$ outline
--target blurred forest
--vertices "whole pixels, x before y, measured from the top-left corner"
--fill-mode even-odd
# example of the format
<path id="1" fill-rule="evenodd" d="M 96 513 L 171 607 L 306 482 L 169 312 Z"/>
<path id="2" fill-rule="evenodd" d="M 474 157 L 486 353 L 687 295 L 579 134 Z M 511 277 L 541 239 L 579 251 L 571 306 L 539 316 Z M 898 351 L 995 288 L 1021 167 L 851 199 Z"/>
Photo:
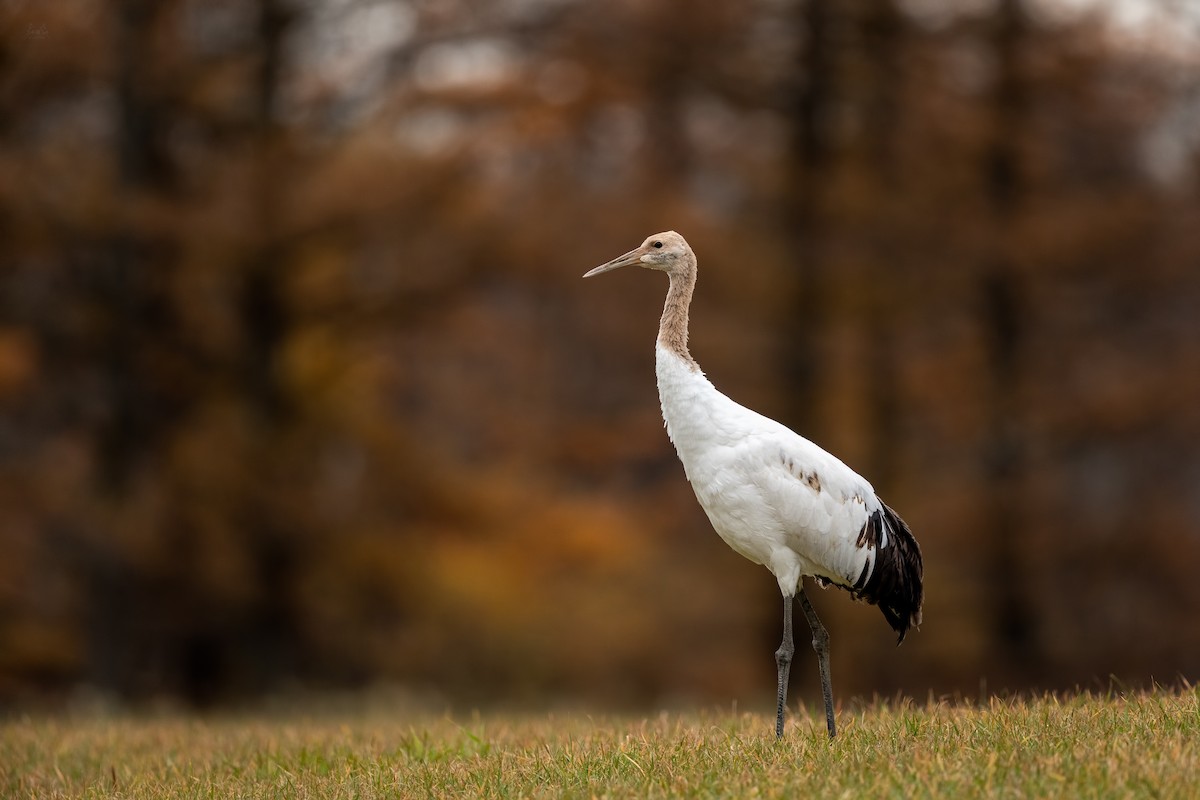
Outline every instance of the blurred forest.
<path id="1" fill-rule="evenodd" d="M 686 235 L 701 259 L 691 350 L 722 391 L 794 428 L 854 465 L 910 523 L 926 555 L 925 625 L 899 649 L 879 612 L 832 591 L 813 596 L 831 631 L 838 696 L 1063 687 L 1200 679 L 1200 8 L 1187 1 L 977 0 L 728 0 L 494 0 L 3 0 L 0 20 L 0 706 L 69 697 L 82 686 L 128 703 L 168 697 L 203 706 L 279 692 L 391 685 L 458 704 L 770 705 L 779 632 L 777 585 L 767 572 L 732 553 L 708 527 L 661 427 L 651 349 L 666 282 L 639 271 L 584 283 L 581 273 L 669 227 Z M 812 700 L 816 663 L 799 656 L 793 682 Z"/>

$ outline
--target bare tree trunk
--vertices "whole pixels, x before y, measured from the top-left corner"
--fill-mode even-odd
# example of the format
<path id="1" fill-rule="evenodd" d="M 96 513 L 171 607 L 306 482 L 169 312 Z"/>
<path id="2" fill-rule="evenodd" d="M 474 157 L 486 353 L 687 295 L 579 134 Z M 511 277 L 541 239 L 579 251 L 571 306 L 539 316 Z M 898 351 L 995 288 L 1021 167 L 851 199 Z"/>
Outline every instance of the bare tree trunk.
<path id="1" fill-rule="evenodd" d="M 150 451 L 165 398 L 156 397 L 150 378 L 139 369 L 140 354 L 151 337 L 146 335 L 148 327 L 163 325 L 169 312 L 161 297 L 154 296 L 155 272 L 166 267 L 161 263 L 163 248 L 127 219 L 119 219 L 103 261 L 93 272 L 95 297 L 107 320 L 106 337 L 101 344 L 105 383 L 107 416 L 96 433 L 101 480 L 108 493 L 121 494 L 139 457 Z M 145 0 L 123 0 L 117 11 L 117 62 L 116 85 L 117 114 L 116 159 L 120 191 L 126 208 L 149 194 L 165 191 L 171 175 L 159 128 L 157 101 L 147 95 L 144 78 L 147 32 L 152 26 L 159 5 Z"/>
<path id="2" fill-rule="evenodd" d="M 694 43 L 687 27 L 681 27 L 674 21 L 688 13 L 705 13 L 693 9 L 689 12 L 686 2 L 659 3 L 657 13 L 652 13 L 651 22 L 659 30 L 660 45 L 651 49 L 647 79 L 648 107 L 653 110 L 646 118 L 648 137 L 646 172 L 649 188 L 661 197 L 670 198 L 681 196 L 686 190 L 686 176 L 690 168 L 690 147 L 685 134 L 684 105 L 688 76 L 692 69 Z"/>
<path id="3" fill-rule="evenodd" d="M 879 222 L 889 220 L 891 205 L 899 194 L 894 142 L 901 109 L 897 99 L 903 94 L 902 57 L 904 19 L 891 0 L 870 0 L 861 23 L 864 53 L 870 69 L 865 111 L 866 158 L 877 192 L 874 219 L 867 220 L 874 230 L 859 233 L 869 237 L 870 289 L 866 323 L 868 353 L 866 367 L 869 423 L 871 433 L 868 467 L 870 479 L 882 493 L 894 485 L 897 477 L 900 430 L 896 362 L 894 258 L 896 245 L 889 229 L 879 230 Z"/>
<path id="4" fill-rule="evenodd" d="M 245 334 L 245 360 L 243 364 L 243 384 L 249 390 L 252 407 L 269 423 L 279 423 L 287 413 L 285 392 L 279 384 L 275 358 L 284 340 L 289 324 L 280 286 L 282 253 L 277 211 L 286 175 L 281 168 L 283 142 L 276 118 L 283 40 L 289 21 L 289 15 L 281 0 L 258 0 L 258 64 L 255 86 L 255 112 L 252 122 L 252 141 L 255 158 L 254 194 L 255 238 L 246 257 L 241 309 Z"/>
<path id="5" fill-rule="evenodd" d="M 996 649 L 994 660 L 1014 679 L 1022 682 L 1038 673 L 1040 657 L 1034 617 L 1025 590 L 1022 552 L 1028 540 L 1023 536 L 1022 501 L 1026 456 L 1019 398 L 1024 340 L 1024 305 L 1019 278 L 1009 245 L 1023 198 L 1019 144 L 1028 108 L 1027 85 L 1021 73 L 1021 54 L 1029 34 L 1021 0 L 1002 0 L 996 12 L 993 45 L 998 69 L 994 92 L 992 138 L 982 167 L 995 237 L 995 248 L 980 267 L 978 290 L 990 375 L 988 388 L 989 432 L 983 454 L 983 472 L 986 482 L 983 522 L 990 553 L 985 567 L 992 605 L 992 640 Z"/>
<path id="6" fill-rule="evenodd" d="M 280 376 L 278 360 L 293 323 L 284 297 L 283 270 L 287 259 L 278 212 L 280 201 L 287 188 L 286 144 L 279 128 L 277 107 L 283 67 L 283 45 L 294 16 L 283 0 L 258 0 L 258 58 L 255 113 L 251 134 L 256 157 L 254 185 L 257 238 L 249 249 L 243 268 L 241 308 L 245 338 L 241 375 L 249 406 L 259 420 L 266 468 L 275 466 L 269 454 L 275 441 L 294 420 L 296 409 Z M 242 678 L 253 685 L 268 682 L 295 671 L 295 652 L 300 629 L 295 606 L 295 577 L 304 538 L 277 517 L 268 498 L 253 489 L 243 496 L 237 518 L 245 527 L 259 591 L 257 603 L 247 611 L 246 628 L 247 647 L 254 653 L 252 659 L 241 658 Z"/>
<path id="7" fill-rule="evenodd" d="M 793 255 L 795 272 L 790 306 L 793 310 L 783 352 L 782 370 L 789 395 L 793 398 L 786 421 L 798 430 L 810 433 L 816 426 L 824 373 L 823 362 L 828 319 L 826 310 L 830 296 L 824 250 L 825 201 L 824 191 L 833 163 L 832 123 L 837 87 L 837 63 L 832 37 L 838 4 L 829 0 L 807 0 L 799 5 L 797 22 L 804 45 L 799 57 L 788 109 L 791 134 L 787 184 L 782 205 L 781 224 Z"/>
<path id="8" fill-rule="evenodd" d="M 130 481 L 159 434 L 163 400 L 141 367 L 143 350 L 151 340 L 159 339 L 166 308 L 152 293 L 150 275 L 165 266 L 155 260 L 162 254 L 151 239 L 127 216 L 118 218 L 103 247 L 85 248 L 70 240 L 77 232 L 65 231 L 61 257 L 82 262 L 71 265 L 103 325 L 95 343 L 74 339 L 64 344 L 67 358 L 90 358 L 98 368 L 103 415 L 90 424 L 97 461 L 96 489 L 112 507 L 119 508 L 128 500 Z M 88 598 L 84 626 L 87 637 L 87 676 L 98 687 L 125 697 L 142 693 L 153 679 L 143 667 L 151 615 L 141 614 L 148 575 L 134 570 L 119 539 L 105 529 L 98 532 L 76 529 L 69 524 L 51 532 L 62 541 L 61 551 L 74 562 Z M 159 6 L 147 0 L 123 0 L 115 9 L 115 75 L 116 125 L 114 158 L 118 183 L 118 207 L 126 213 L 135 202 L 165 189 L 170 174 L 160 138 L 157 101 L 148 95 L 144 79 L 148 32 L 152 29 Z"/>

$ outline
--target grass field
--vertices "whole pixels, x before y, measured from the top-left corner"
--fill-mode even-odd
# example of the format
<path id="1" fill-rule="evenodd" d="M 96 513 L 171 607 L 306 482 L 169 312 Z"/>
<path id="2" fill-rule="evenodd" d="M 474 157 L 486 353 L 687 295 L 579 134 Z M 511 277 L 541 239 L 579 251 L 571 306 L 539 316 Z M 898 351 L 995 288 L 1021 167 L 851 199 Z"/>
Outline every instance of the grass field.
<path id="1" fill-rule="evenodd" d="M 831 742 L 825 738 L 822 718 L 802 711 L 791 719 L 785 739 L 774 741 L 771 718 L 757 714 L 701 713 L 640 718 L 575 715 L 478 715 L 462 719 L 385 712 L 242 715 L 208 717 L 99 715 L 14 718 L 0 724 L 0 797 L 223 798 L 554 797 L 1017 797 L 1200 797 L 1200 690 L 1174 692 L 1001 701 L 979 706 L 959 704 L 877 704 L 840 711 L 841 735 Z"/>

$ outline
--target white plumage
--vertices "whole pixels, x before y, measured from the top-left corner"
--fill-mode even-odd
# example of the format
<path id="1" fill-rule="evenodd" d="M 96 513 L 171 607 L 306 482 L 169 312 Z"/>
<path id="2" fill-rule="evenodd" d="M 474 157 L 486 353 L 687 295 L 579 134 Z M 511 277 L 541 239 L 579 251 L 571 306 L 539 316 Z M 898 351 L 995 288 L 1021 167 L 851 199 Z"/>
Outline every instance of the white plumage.
<path id="1" fill-rule="evenodd" d="M 699 501 L 720 537 L 735 551 L 755 563 L 767 566 L 778 579 L 782 593 L 794 595 L 801 575 L 828 576 L 835 582 L 851 586 L 865 568 L 870 573 L 876 551 L 855 545 L 858 532 L 879 505 L 871 485 L 830 454 L 776 422 L 742 406 L 717 391 L 701 371 L 692 369 L 666 347 L 656 347 L 656 369 L 664 419 L 668 432 Z"/>
<path id="2" fill-rule="evenodd" d="M 877 604 L 902 640 L 909 627 L 920 623 L 922 566 L 919 548 L 904 522 L 879 499 L 871 485 L 837 458 L 782 425 L 740 405 L 716 390 L 687 350 L 688 311 L 696 276 L 696 258 L 683 237 L 672 231 L 649 236 L 641 246 L 586 273 L 585 278 L 631 264 L 666 272 L 671 280 L 656 345 L 656 373 L 666 428 L 700 503 L 718 534 L 732 549 L 753 562 L 766 566 L 777 579 L 784 601 L 784 637 L 776 656 L 778 669 L 776 734 L 782 735 L 787 683 L 793 652 L 791 614 L 793 597 L 798 598 L 812 630 L 821 674 L 829 736 L 836 734 L 828 659 L 828 636 L 803 592 L 802 576 L 849 590 L 854 597 Z"/>

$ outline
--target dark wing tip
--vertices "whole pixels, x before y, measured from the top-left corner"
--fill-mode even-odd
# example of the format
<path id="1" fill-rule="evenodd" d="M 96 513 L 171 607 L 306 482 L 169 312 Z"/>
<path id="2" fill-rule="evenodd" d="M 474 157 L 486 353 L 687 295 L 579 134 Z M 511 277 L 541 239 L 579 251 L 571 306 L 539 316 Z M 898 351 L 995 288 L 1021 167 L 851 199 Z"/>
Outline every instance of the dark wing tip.
<path id="1" fill-rule="evenodd" d="M 923 600 L 923 563 L 919 545 L 905 522 L 880 499 L 881 508 L 869 516 L 859 537 L 860 546 L 874 547 L 876 554 L 875 567 L 870 578 L 857 594 L 863 599 L 879 606 L 887 622 L 898 634 L 897 646 L 902 643 L 909 628 L 920 625 Z M 885 531 L 887 535 L 885 546 L 880 546 Z"/>

